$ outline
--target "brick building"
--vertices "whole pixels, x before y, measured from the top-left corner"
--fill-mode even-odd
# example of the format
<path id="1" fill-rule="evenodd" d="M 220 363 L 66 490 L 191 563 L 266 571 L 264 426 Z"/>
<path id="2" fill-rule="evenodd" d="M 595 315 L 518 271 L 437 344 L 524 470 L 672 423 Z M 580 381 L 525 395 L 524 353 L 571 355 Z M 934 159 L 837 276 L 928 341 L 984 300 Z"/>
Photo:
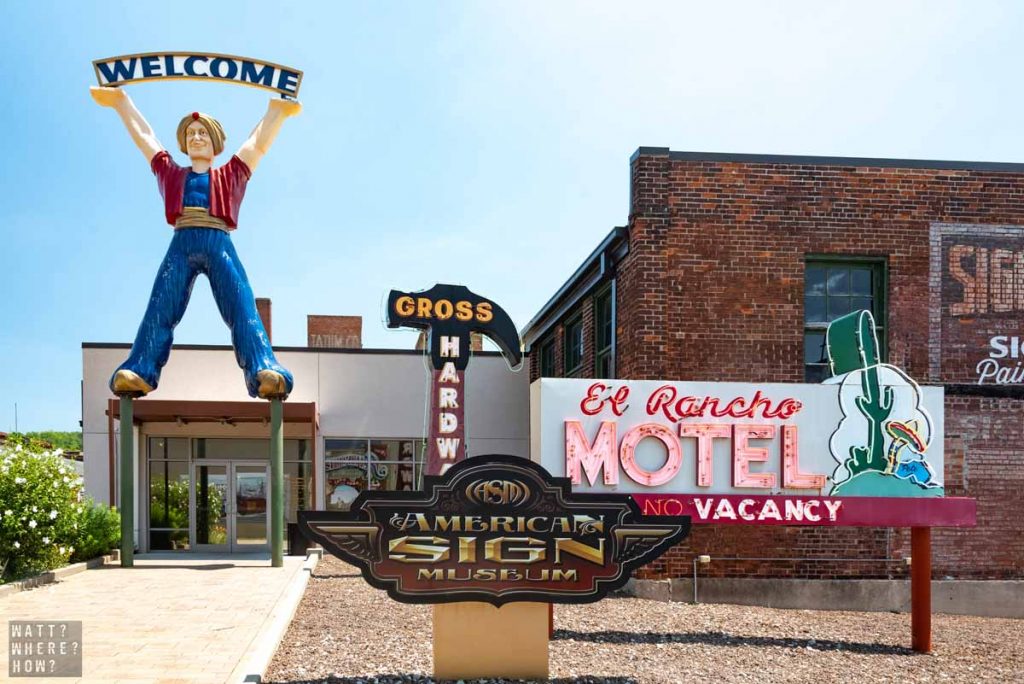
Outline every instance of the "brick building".
<path id="1" fill-rule="evenodd" d="M 1024 164 L 691 153 L 641 147 L 632 157 L 628 226 L 615 227 L 523 331 L 532 376 L 763 382 L 818 382 L 829 373 L 823 346 L 827 321 L 856 309 L 871 309 L 878 324 L 883 358 L 922 382 L 945 388 L 945 484 L 947 496 L 969 496 L 978 500 L 978 527 L 932 532 L 934 576 L 986 579 L 1024 577 L 1024 537 L 1016 526 L 1024 512 L 1024 355 L 1018 336 L 1024 339 Z M 803 561 L 740 560 L 714 563 L 703 574 L 732 577 L 775 576 L 819 578 L 904 577 L 907 569 L 898 561 L 909 553 L 909 529 L 696 526 L 689 539 L 640 574 L 651 579 L 689 576 L 692 559 L 700 553 L 720 558 L 814 558 Z"/>

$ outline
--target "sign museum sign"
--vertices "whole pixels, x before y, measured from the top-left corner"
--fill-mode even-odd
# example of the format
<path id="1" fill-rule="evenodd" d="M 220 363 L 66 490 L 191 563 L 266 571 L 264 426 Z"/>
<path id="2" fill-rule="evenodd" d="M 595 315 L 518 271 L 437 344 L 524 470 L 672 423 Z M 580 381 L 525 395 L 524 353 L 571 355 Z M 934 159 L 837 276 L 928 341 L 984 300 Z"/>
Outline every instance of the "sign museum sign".
<path id="1" fill-rule="evenodd" d="M 361 493 L 348 512 L 299 511 L 299 524 L 304 534 L 338 557 L 359 567 L 365 580 L 398 601 L 410 603 L 487 602 L 497 606 L 515 601 L 566 603 L 593 603 L 624 584 L 635 567 L 651 562 L 689 533 L 689 518 L 644 516 L 631 498 L 620 494 L 573 494 L 568 478 L 552 478 L 543 468 L 526 459 L 510 456 L 480 456 L 459 462 L 440 476 L 427 476 L 422 492 L 368 490 Z"/>

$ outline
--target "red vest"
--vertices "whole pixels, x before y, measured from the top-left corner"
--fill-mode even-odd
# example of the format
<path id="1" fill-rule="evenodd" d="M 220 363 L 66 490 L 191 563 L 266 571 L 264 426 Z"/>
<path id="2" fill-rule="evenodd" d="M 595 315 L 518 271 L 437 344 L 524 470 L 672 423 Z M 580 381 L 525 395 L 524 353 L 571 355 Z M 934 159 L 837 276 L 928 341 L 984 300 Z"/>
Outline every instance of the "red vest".
<path id="1" fill-rule="evenodd" d="M 236 156 L 232 156 L 230 160 L 222 166 L 210 169 L 210 195 L 209 214 L 224 221 L 230 231 L 236 228 L 239 210 L 251 172 L 246 164 Z M 182 211 L 185 181 L 190 168 L 177 165 L 165 149 L 154 156 L 151 162 L 152 169 L 157 179 L 158 185 L 165 204 L 166 221 L 173 227 Z"/>

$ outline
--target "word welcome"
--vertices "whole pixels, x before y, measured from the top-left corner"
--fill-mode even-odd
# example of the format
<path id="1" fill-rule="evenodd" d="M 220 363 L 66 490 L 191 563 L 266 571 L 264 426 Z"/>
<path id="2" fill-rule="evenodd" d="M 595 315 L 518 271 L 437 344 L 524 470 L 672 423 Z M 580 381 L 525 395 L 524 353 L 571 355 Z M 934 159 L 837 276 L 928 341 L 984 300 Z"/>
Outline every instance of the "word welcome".
<path id="1" fill-rule="evenodd" d="M 210 53 L 147 53 L 107 58 L 92 62 L 100 86 L 115 86 L 149 80 L 174 79 L 202 79 L 227 81 L 273 91 L 288 97 L 297 97 L 302 78 L 302 72 L 292 68 L 243 57 Z"/>

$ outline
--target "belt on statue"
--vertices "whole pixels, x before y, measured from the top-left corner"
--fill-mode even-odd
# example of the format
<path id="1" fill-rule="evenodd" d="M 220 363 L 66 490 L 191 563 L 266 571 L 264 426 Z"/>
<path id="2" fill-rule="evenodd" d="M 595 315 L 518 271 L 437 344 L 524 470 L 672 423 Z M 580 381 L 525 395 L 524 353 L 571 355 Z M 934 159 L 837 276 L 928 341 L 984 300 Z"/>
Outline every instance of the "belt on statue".
<path id="1" fill-rule="evenodd" d="M 203 228 L 213 228 L 228 232 L 229 228 L 223 220 L 210 215 L 207 209 L 200 207 L 184 207 L 181 212 L 175 223 L 175 229 L 202 227 Z"/>

